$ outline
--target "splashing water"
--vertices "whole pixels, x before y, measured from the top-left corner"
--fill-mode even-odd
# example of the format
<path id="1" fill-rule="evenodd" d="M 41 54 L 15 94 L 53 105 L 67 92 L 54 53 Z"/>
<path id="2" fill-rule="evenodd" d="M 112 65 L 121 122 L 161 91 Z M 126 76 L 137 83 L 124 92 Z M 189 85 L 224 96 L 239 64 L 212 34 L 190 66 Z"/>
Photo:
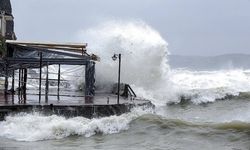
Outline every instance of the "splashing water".
<path id="1" fill-rule="evenodd" d="M 122 82 L 128 83 L 132 85 L 138 95 L 152 100 L 155 105 L 164 105 L 169 102 L 179 103 L 182 96 L 190 97 L 192 102 L 196 104 L 211 102 L 224 97 L 228 94 L 232 95 L 236 95 L 243 91 L 248 91 L 250 90 L 249 79 L 248 74 L 246 74 L 244 70 L 235 70 L 211 72 L 193 72 L 185 70 L 171 70 L 167 63 L 167 56 L 169 52 L 167 48 L 167 42 L 162 38 L 160 34 L 145 23 L 141 21 L 133 21 L 129 22 L 119 21 L 109 21 L 93 28 L 79 32 L 78 37 L 78 41 L 87 41 L 89 44 L 89 51 L 93 52 L 101 57 L 101 63 L 97 63 L 97 85 L 103 85 L 112 82 L 116 82 L 117 74 L 117 63 L 112 61 L 111 56 L 115 53 L 122 53 Z"/>
<path id="2" fill-rule="evenodd" d="M 97 63 L 97 84 L 100 86 L 116 82 L 118 62 L 114 62 L 111 58 L 114 53 L 122 53 L 122 81 L 131 84 L 138 95 L 150 99 L 156 105 L 164 105 L 168 102 L 180 103 L 180 96 L 190 97 L 192 102 L 196 104 L 210 102 L 214 102 L 217 98 L 222 98 L 228 94 L 237 95 L 241 92 L 245 92 L 250 91 L 250 70 L 235 70 L 205 71 L 171 70 L 167 63 L 167 56 L 169 53 L 167 47 L 167 42 L 161 37 L 159 33 L 143 22 L 139 21 L 132 22 L 110 21 L 101 25 L 79 32 L 78 41 L 87 41 L 89 44 L 89 51 L 93 52 L 101 57 L 101 63 Z M 131 112 L 120 116 L 114 116 L 96 119 L 89 119 L 81 117 L 70 118 L 68 119 L 56 115 L 48 116 L 44 116 L 36 113 L 32 114 L 21 114 L 7 117 L 6 121 L 0 122 L 0 137 L 4 137 L 21 141 L 33 141 L 53 139 L 59 139 L 73 135 L 82 135 L 88 137 L 98 133 L 105 134 L 112 134 L 121 132 L 128 129 L 131 122 L 141 116 L 149 112 L 137 108 Z"/>
<path id="3" fill-rule="evenodd" d="M 157 31 L 154 30 L 144 23 L 139 21 L 140 22 L 131 22 L 127 23 L 123 22 L 109 22 L 92 29 L 80 32 L 79 39 L 83 40 L 85 35 L 90 46 L 90 51 L 100 56 L 101 58 L 101 63 L 97 63 L 96 68 L 97 66 L 97 86 L 116 82 L 118 62 L 113 62 L 111 58 L 114 53 L 122 53 L 122 81 L 128 83 L 132 84 L 141 96 L 143 92 L 150 94 L 154 97 L 153 90 L 158 88 L 160 83 L 166 83 L 164 80 L 166 79 L 169 68 L 167 64 L 167 44 Z M 128 129 L 131 121 L 148 112 L 139 108 L 137 108 L 130 113 L 119 116 L 114 116 L 96 119 L 89 119 L 81 117 L 78 117 L 66 119 L 66 118 L 54 115 L 50 116 L 44 116 L 36 113 L 32 114 L 21 114 L 7 117 L 5 122 L 0 122 L 0 129 L 1 131 L 0 136 L 21 141 L 33 141 L 54 139 L 58 139 L 70 136 L 71 135 L 82 135 L 88 137 L 98 133 L 107 134 L 119 133 L 120 132 Z M 150 113 L 153 110 L 149 110 Z"/>
<path id="4" fill-rule="evenodd" d="M 117 77 L 117 70 L 116 68 L 118 63 L 113 62 L 111 58 L 114 53 L 122 53 L 122 80 L 125 82 L 136 84 L 140 86 L 150 85 L 155 82 L 155 79 L 161 79 L 165 77 L 165 72 L 169 69 L 166 63 L 167 59 L 166 56 L 168 53 L 167 48 L 167 44 L 157 31 L 154 30 L 143 22 L 131 22 L 127 23 L 123 22 L 108 22 L 95 28 L 80 32 L 79 37 L 81 40 L 86 38 L 81 35 L 85 35 L 87 40 L 89 44 L 90 51 L 98 54 L 101 58 L 101 63 L 97 65 L 97 78 L 100 78 L 100 81 L 110 81 L 115 82 Z"/>
<path id="5" fill-rule="evenodd" d="M 177 87 L 179 87 L 179 93 L 186 96 L 186 97 L 190 97 L 192 102 L 196 104 L 211 102 L 213 102 L 217 99 L 219 99 L 223 98 L 228 95 L 238 96 L 240 92 L 249 92 L 250 90 L 250 77 L 249 70 L 243 70 L 237 69 L 239 70 L 230 70 L 208 71 L 199 71 L 177 70 L 172 70 L 170 74 L 169 75 L 169 80 Z"/>
<path id="6" fill-rule="evenodd" d="M 132 85 L 139 95 L 149 98 L 154 99 L 159 99 L 156 94 L 152 94 L 163 88 L 167 86 L 166 82 L 168 74 L 169 68 L 167 61 L 167 54 L 169 53 L 167 49 L 167 42 L 161 37 L 159 33 L 143 22 L 141 21 L 128 22 L 116 21 L 110 21 L 96 27 L 86 30 L 79 32 L 78 38 L 82 42 L 85 38 L 89 45 L 89 51 L 93 52 L 101 57 L 101 63 L 97 63 L 97 85 L 101 85 L 109 83 L 113 83 L 117 81 L 117 68 L 118 63 L 113 61 L 111 58 L 114 53 L 122 53 L 122 67 L 121 78 L 122 82 L 128 83 Z"/>
<path id="7" fill-rule="evenodd" d="M 5 137 L 10 139 L 14 139 L 18 141 L 34 141 L 54 139 L 59 139 L 67 137 L 73 135 L 78 135 L 88 137 L 98 134 L 113 134 L 121 132 L 127 130 L 131 121 L 144 114 L 151 113 L 152 111 L 151 109 L 135 108 L 130 113 L 124 114 L 120 116 L 115 116 L 100 118 L 89 119 L 82 117 L 76 117 L 67 119 L 64 117 L 55 115 L 49 116 L 45 116 L 36 112 L 27 114 L 28 113 L 21 113 L 14 116 L 7 116 L 6 121 L 0 122 L 0 137 Z"/>

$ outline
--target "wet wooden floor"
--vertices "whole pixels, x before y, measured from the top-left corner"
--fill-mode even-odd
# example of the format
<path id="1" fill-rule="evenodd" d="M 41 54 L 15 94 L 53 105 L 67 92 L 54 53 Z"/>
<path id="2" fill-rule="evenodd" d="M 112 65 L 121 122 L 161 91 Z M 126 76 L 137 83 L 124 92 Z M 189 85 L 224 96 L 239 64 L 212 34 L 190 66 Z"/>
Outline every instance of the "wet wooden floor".
<path id="1" fill-rule="evenodd" d="M 117 95 L 109 94 L 96 94 L 94 98 L 91 100 L 85 100 L 84 96 L 78 94 L 74 95 L 64 95 L 62 94 L 59 96 L 55 94 L 50 94 L 48 97 L 48 102 L 46 102 L 45 98 L 45 94 L 41 95 L 41 101 L 39 104 L 39 95 L 37 94 L 27 94 L 26 96 L 26 100 L 23 99 L 22 96 L 16 95 L 10 95 L 12 94 L 5 96 L 4 94 L 0 94 L 0 106 L 7 106 L 26 105 L 48 105 L 52 104 L 56 106 L 57 104 L 58 106 L 62 105 L 66 106 L 77 105 L 81 106 L 82 105 L 111 105 L 118 104 L 117 99 Z M 143 99 L 137 98 L 128 98 L 120 97 L 119 105 L 120 104 L 138 104 L 147 102 L 148 101 Z"/>
<path id="2" fill-rule="evenodd" d="M 5 96 L 4 94 L 0 94 L 0 121 L 4 120 L 6 116 L 13 113 L 38 111 L 47 114 L 51 114 L 62 115 L 66 117 L 82 116 L 87 118 L 102 117 L 114 115 L 120 115 L 129 112 L 133 107 L 138 106 L 152 107 L 154 105 L 148 100 L 137 98 L 132 98 L 134 99 L 121 97 L 118 105 L 117 99 L 117 95 L 111 94 L 106 94 L 100 93 L 96 94 L 92 100 L 86 100 L 82 93 L 83 92 L 78 93 L 74 92 L 73 93 L 67 92 L 62 92 L 59 96 L 56 94 L 52 94 L 48 95 L 48 99 L 46 103 L 45 98 L 44 94 L 41 95 L 41 100 L 39 104 L 39 95 L 35 93 L 28 93 L 26 96 L 26 100 L 23 99 L 23 96 L 15 95 L 9 95 Z"/>

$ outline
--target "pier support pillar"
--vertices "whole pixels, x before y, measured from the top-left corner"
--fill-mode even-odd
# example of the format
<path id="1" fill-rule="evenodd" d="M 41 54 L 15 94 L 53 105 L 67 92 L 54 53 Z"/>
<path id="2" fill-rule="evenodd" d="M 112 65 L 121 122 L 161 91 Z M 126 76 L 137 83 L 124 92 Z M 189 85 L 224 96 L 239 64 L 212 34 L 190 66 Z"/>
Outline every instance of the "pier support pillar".
<path id="1" fill-rule="evenodd" d="M 27 68 L 23 69 L 23 97 L 24 103 L 26 103 L 26 99 L 27 87 Z"/>
<path id="2" fill-rule="evenodd" d="M 95 62 L 90 61 L 90 62 L 87 63 L 85 67 L 85 102 L 88 103 L 92 103 L 94 95 L 95 95 L 95 84 L 94 86 L 95 82 Z"/>
<path id="3" fill-rule="evenodd" d="M 5 89 L 4 92 L 6 97 L 8 93 L 8 66 L 6 62 L 5 69 L 5 85 L 4 83 L 5 87 L 4 85 Z"/>
<path id="4" fill-rule="evenodd" d="M 18 101 L 20 102 L 21 88 L 21 69 L 20 69 L 19 69 L 18 82 Z M 19 67 L 21 68 L 21 66 Z"/>
<path id="5" fill-rule="evenodd" d="M 58 84 L 57 87 L 58 85 L 57 93 L 57 97 L 59 101 L 60 98 L 60 82 L 61 70 L 61 66 L 59 63 L 58 68 Z"/>
<path id="6" fill-rule="evenodd" d="M 15 90 L 15 71 L 13 68 L 12 75 L 12 86 L 11 90 L 12 98 L 12 104 L 14 104 L 14 100 Z"/>
<path id="7" fill-rule="evenodd" d="M 11 93 L 14 94 L 15 90 L 15 70 L 13 68 L 12 75 L 12 84 Z"/>
<path id="8" fill-rule="evenodd" d="M 42 78 L 42 52 L 39 52 L 40 60 L 40 66 L 39 70 L 40 68 L 39 73 L 39 103 L 41 103 L 41 84 L 42 80 L 41 82 Z"/>
<path id="9" fill-rule="evenodd" d="M 46 85 L 45 89 L 46 87 L 45 92 L 45 103 L 48 103 L 48 99 L 49 85 L 49 71 L 48 67 L 49 67 L 47 62 L 46 70 L 47 68 L 46 73 L 46 83 L 45 87 Z"/>
<path id="10" fill-rule="evenodd" d="M 24 71 L 22 67 L 21 72 L 21 82 L 20 80 L 21 84 L 21 97 L 23 94 L 24 81 L 23 78 L 24 80 Z"/>

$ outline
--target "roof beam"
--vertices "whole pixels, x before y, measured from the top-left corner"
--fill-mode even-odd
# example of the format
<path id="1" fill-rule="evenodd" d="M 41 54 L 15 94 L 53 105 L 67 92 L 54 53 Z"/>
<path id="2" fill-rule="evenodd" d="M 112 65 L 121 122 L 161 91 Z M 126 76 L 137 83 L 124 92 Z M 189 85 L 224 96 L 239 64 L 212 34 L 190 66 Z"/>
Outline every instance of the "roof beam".
<path id="1" fill-rule="evenodd" d="M 87 47 L 87 43 L 59 43 L 43 42 L 30 42 L 20 41 L 10 40 L 6 40 L 6 43 L 15 44 L 23 45 L 32 46 L 30 45 L 36 46 L 40 46 L 55 47 L 62 47 L 77 48 L 85 48 Z"/>
<path id="2" fill-rule="evenodd" d="M 73 57 L 85 59 L 91 59 L 91 57 L 89 56 L 76 54 L 64 52 L 56 50 L 51 50 L 43 48 L 31 47 L 24 46 L 12 44 L 10 46 L 14 48 L 16 47 L 17 48 L 27 50 L 33 51 L 37 51 L 49 53 L 60 55 L 64 56 Z"/>
<path id="3" fill-rule="evenodd" d="M 62 58 L 43 58 L 42 61 L 42 63 L 50 65 L 56 64 L 67 65 L 86 65 L 89 60 L 79 59 L 72 59 L 66 58 L 68 59 Z M 35 64 L 39 65 L 40 60 L 35 58 L 8 58 L 7 60 L 10 65 L 19 64 Z"/>

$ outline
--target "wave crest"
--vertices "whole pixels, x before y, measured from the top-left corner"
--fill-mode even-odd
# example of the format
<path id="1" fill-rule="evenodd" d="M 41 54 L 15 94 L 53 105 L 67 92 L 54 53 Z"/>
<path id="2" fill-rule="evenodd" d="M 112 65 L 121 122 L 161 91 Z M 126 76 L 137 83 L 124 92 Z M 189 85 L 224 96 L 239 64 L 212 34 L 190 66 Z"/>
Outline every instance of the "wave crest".
<path id="1" fill-rule="evenodd" d="M 12 116 L 8 116 L 5 121 L 0 122 L 0 131 L 1 129 L 0 136 L 3 137 L 13 139 L 19 141 L 35 141 L 55 139 L 59 139 L 67 137 L 72 135 L 76 135 L 88 137 L 92 136 L 96 134 L 113 134 L 121 132 L 127 130 L 131 121 L 140 116 L 146 113 L 151 113 L 151 109 L 146 110 L 142 108 L 135 108 L 132 112 L 118 116 L 113 116 L 101 118 L 88 119 L 83 117 L 66 118 L 61 116 L 53 115 L 49 116 L 45 116 L 36 112 L 27 114 L 28 113 L 22 113 Z"/>
<path id="2" fill-rule="evenodd" d="M 145 122 L 150 124 L 154 124 L 162 128 L 174 128 L 172 129 L 179 128 L 197 128 L 195 129 L 202 128 L 207 128 L 219 130 L 232 130 L 240 132 L 249 132 L 250 130 L 250 122 L 246 122 L 234 120 L 229 122 L 202 122 L 204 123 L 196 122 L 191 122 L 178 119 L 173 119 L 165 118 L 165 117 L 153 114 L 147 114 L 137 118 L 135 121 L 141 122 Z"/>
<path id="3" fill-rule="evenodd" d="M 97 63 L 97 87 L 102 87 L 106 88 L 105 84 L 112 82 L 116 82 L 117 76 L 117 64 L 110 57 L 115 53 L 122 53 L 122 74 L 121 78 L 123 82 L 129 83 L 140 97 L 144 97 L 151 100 L 156 105 L 164 105 L 167 103 L 180 103 L 183 97 L 189 98 L 192 103 L 198 104 L 212 102 L 218 99 L 222 99 L 229 95 L 237 96 L 241 92 L 245 92 L 250 91 L 250 82 L 249 71 L 245 70 L 231 70 L 209 71 L 194 71 L 170 69 L 167 58 L 169 52 L 167 48 L 168 44 L 157 31 L 142 21 L 123 21 L 118 20 L 114 21 L 109 21 L 93 27 L 89 29 L 80 31 L 78 35 L 78 40 L 82 41 L 83 40 L 88 42 L 90 51 L 95 53 L 101 57 L 101 64 Z"/>

